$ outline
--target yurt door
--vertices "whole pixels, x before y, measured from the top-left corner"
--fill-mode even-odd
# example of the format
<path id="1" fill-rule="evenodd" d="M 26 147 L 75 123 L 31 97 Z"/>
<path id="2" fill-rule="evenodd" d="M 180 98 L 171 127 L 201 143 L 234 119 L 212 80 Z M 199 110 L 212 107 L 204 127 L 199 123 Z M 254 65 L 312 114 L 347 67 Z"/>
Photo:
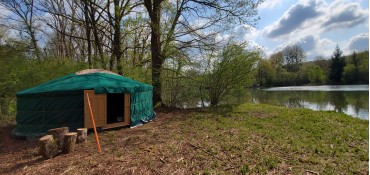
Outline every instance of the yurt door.
<path id="1" fill-rule="evenodd" d="M 107 109 L 106 105 L 107 103 L 107 99 L 106 94 L 100 94 L 96 95 L 94 91 L 95 90 L 85 90 L 84 93 L 84 124 L 86 128 L 93 128 L 93 125 L 90 114 L 90 110 L 87 99 L 87 94 L 88 94 L 90 101 L 96 127 L 102 127 L 106 125 L 107 123 Z"/>
<path id="2" fill-rule="evenodd" d="M 126 125 L 130 125 L 130 110 L 131 112 L 130 108 L 131 104 L 130 106 L 130 94 L 124 94 L 124 121 Z"/>

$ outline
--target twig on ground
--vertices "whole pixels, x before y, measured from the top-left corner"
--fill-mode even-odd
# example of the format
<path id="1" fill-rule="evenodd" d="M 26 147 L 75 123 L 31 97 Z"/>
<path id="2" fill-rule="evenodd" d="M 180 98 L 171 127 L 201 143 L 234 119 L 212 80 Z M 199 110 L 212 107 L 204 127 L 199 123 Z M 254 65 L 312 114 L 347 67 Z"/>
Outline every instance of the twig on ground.
<path id="1" fill-rule="evenodd" d="M 110 170 L 114 165 L 112 165 L 106 170 Z"/>
<path id="2" fill-rule="evenodd" d="M 157 156 L 155 157 L 159 158 L 160 161 L 165 164 L 168 163 L 162 158 Z"/>
<path id="3" fill-rule="evenodd" d="M 348 145 L 348 146 L 353 148 L 356 147 L 352 144 L 351 144 L 345 140 L 344 140 Z"/>
<path id="4" fill-rule="evenodd" d="M 182 157 L 178 159 L 177 162 L 179 162 L 185 159 Z"/>
<path id="5" fill-rule="evenodd" d="M 311 173 L 318 175 L 319 175 L 319 173 L 314 171 L 308 170 L 306 170 L 306 172 Z"/>
<path id="6" fill-rule="evenodd" d="M 72 169 L 72 167 L 71 167 L 65 171 L 60 175 L 62 175 L 66 173 Z"/>
<path id="7" fill-rule="evenodd" d="M 227 167 L 229 168 L 225 168 L 224 171 L 226 171 L 231 170 L 236 168 L 234 167 Z"/>
<path id="8" fill-rule="evenodd" d="M 178 169 L 172 173 L 170 174 L 172 175 L 176 174 L 179 169 Z"/>

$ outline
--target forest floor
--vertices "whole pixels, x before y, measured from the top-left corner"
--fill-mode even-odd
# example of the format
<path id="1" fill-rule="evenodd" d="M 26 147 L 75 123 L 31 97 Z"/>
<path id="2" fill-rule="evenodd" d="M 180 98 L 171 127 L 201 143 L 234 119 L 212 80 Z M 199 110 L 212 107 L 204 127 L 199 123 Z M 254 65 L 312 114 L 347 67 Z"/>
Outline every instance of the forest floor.
<path id="1" fill-rule="evenodd" d="M 244 104 L 239 106 L 226 106 L 217 108 L 181 110 L 177 109 L 157 110 L 157 116 L 153 121 L 141 126 L 130 128 L 122 128 L 100 132 L 99 135 L 102 152 L 97 154 L 97 148 L 93 134 L 89 134 L 87 142 L 77 145 L 74 152 L 66 155 L 62 154 L 46 161 L 38 154 L 37 145 L 37 139 L 29 140 L 12 139 L 10 133 L 14 125 L 0 126 L 0 174 L 163 174 L 368 174 L 369 144 L 368 121 L 354 118 L 333 112 L 321 112 L 304 109 L 293 109 L 267 105 Z"/>

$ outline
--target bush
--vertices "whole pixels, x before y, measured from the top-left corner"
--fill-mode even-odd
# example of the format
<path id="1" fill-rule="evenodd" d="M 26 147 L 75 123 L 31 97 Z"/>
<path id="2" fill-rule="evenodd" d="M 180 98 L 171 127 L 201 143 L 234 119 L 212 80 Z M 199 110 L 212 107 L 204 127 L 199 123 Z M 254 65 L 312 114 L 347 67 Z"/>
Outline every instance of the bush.
<path id="1" fill-rule="evenodd" d="M 210 100 L 211 105 L 214 106 L 218 104 L 223 97 L 234 89 L 238 89 L 252 84 L 254 80 L 253 74 L 255 64 L 259 58 L 259 53 L 251 51 L 246 51 L 243 45 L 232 44 L 225 47 L 221 53 L 214 59 L 216 59 L 213 63 L 210 71 L 206 73 L 205 78 L 204 84 L 208 91 L 208 96 Z"/>
<path id="2" fill-rule="evenodd" d="M 308 78 L 310 82 L 310 84 L 316 84 L 314 85 L 321 84 L 324 82 L 324 76 L 323 72 L 320 67 L 316 65 L 315 67 L 314 65 L 313 69 L 310 69 L 308 73 Z"/>
<path id="3" fill-rule="evenodd" d="M 6 45 L 2 45 L 0 48 L 1 55 L 0 56 L 0 69 L 2 70 L 0 73 L 0 115 L 4 115 L 6 116 L 11 115 L 15 115 L 16 109 L 16 100 L 15 96 L 16 92 L 32 87 L 50 80 L 59 77 L 72 73 L 76 72 L 79 70 L 87 68 L 87 64 L 83 62 L 79 62 L 74 60 L 53 58 L 49 58 L 42 61 L 38 61 L 28 57 L 27 53 L 20 51 L 20 47 Z"/>

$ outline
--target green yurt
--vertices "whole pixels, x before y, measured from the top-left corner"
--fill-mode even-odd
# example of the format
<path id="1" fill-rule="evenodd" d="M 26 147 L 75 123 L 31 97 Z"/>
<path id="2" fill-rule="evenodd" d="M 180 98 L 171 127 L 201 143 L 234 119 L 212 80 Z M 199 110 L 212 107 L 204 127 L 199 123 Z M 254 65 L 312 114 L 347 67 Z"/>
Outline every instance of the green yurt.
<path id="1" fill-rule="evenodd" d="M 17 136 L 35 136 L 44 135 L 50 129 L 60 127 L 68 127 L 72 131 L 78 128 L 93 128 L 92 119 L 94 119 L 97 128 L 105 129 L 123 126 L 135 126 L 151 120 L 154 116 L 153 105 L 152 100 L 153 86 L 127 78 L 106 70 L 94 69 L 88 69 L 76 73 L 68 75 L 16 93 L 17 101 L 16 127 L 14 134 Z"/>

